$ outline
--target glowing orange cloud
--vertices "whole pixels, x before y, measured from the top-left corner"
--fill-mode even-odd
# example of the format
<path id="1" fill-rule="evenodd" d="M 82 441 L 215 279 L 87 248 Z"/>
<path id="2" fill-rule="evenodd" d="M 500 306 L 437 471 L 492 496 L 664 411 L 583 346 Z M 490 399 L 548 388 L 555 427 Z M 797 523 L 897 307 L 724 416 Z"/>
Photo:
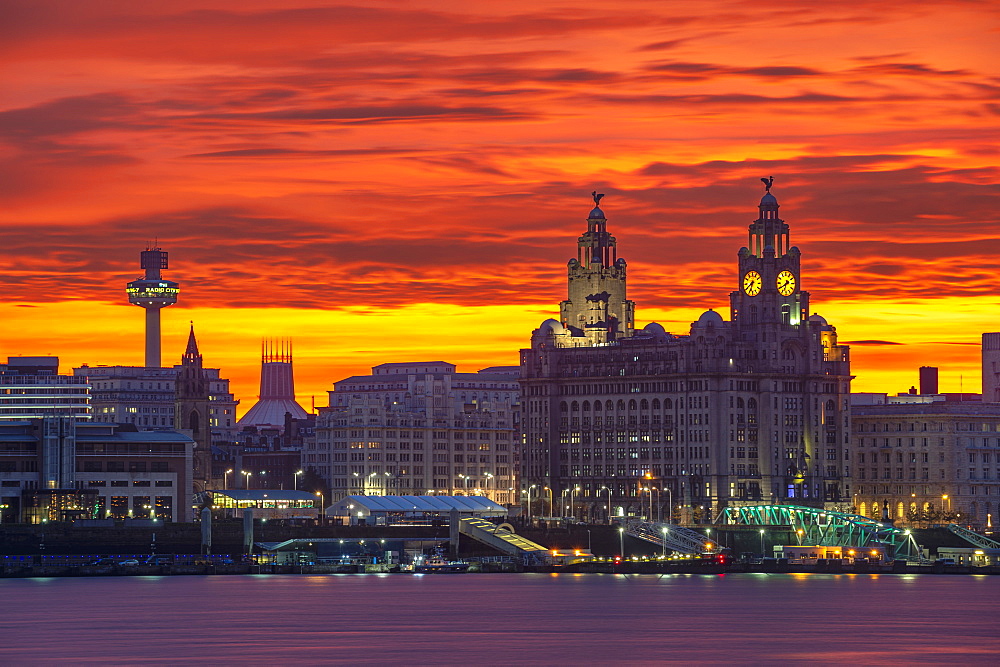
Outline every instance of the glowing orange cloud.
<path id="1" fill-rule="evenodd" d="M 265 0 L 131 3 L 40 0 L 5 7 L 0 62 L 5 93 L 0 112 L 0 238 L 7 262 L 0 277 L 0 354 L 58 354 L 68 364 L 141 363 L 141 312 L 124 304 L 123 284 L 138 275 L 137 254 L 153 237 L 172 254 L 169 277 L 182 283 L 181 302 L 164 313 L 164 362 L 180 354 L 186 321 L 195 318 L 207 363 L 224 368 L 245 408 L 254 401 L 260 337 L 294 336 L 299 393 L 322 403 L 330 382 L 383 361 L 438 357 L 471 368 L 516 362 L 518 349 L 564 295 L 565 270 L 595 187 L 608 194 L 604 207 L 629 268 L 640 323 L 654 319 L 680 333 L 708 306 L 723 310 L 736 283 L 735 255 L 756 212 L 760 176 L 776 175 L 775 190 L 803 257 L 803 286 L 844 340 L 885 342 L 854 346 L 857 390 L 905 390 L 921 365 L 941 365 L 944 389 L 976 388 L 979 333 L 996 329 L 997 257 L 997 87 L 987 66 L 997 55 L 992 6 L 950 2 L 910 3 L 677 2 L 503 3 L 294 3 Z"/>

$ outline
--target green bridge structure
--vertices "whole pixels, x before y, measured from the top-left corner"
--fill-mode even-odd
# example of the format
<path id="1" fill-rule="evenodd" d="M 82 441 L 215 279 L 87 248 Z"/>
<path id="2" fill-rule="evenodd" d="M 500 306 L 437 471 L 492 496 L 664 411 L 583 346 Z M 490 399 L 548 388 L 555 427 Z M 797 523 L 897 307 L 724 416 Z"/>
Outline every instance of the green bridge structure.
<path id="1" fill-rule="evenodd" d="M 756 505 L 726 508 L 716 519 L 715 524 L 730 525 L 788 526 L 799 535 L 800 543 L 821 546 L 838 546 L 859 548 L 883 548 L 887 558 L 919 562 L 925 560 L 909 529 L 899 528 L 859 515 L 794 505 Z M 631 520 L 622 525 L 628 535 L 666 548 L 678 553 L 691 555 L 717 553 L 720 549 L 719 545 L 697 529 L 666 523 Z"/>

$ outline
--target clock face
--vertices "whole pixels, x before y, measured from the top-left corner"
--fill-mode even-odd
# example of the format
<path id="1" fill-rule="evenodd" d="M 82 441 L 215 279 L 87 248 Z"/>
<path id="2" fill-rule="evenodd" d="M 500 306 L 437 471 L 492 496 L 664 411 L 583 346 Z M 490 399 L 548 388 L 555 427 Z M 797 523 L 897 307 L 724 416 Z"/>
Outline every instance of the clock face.
<path id="1" fill-rule="evenodd" d="M 779 273 L 776 279 L 776 286 L 779 292 L 783 296 L 789 296 L 796 290 L 796 280 L 794 274 L 786 270 Z"/>
<path id="2" fill-rule="evenodd" d="M 746 273 L 743 282 L 743 288 L 746 294 L 750 296 L 756 296 L 760 292 L 762 285 L 762 279 L 759 273 L 755 271 L 750 271 Z"/>

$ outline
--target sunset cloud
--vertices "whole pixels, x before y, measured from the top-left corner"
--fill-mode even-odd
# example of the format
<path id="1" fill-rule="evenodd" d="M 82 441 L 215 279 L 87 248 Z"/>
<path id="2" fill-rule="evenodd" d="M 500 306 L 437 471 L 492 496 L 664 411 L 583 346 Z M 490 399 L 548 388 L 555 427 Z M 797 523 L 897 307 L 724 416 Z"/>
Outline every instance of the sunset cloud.
<path id="1" fill-rule="evenodd" d="M 1000 174 L 997 164 L 1000 86 L 989 64 L 997 60 L 996 8 L 980 3 L 859 2 L 843 5 L 718 0 L 706 3 L 541 3 L 352 2 L 299 4 L 266 0 L 179 0 L 169 3 L 41 0 L 1 3 L 0 58 L 5 95 L 0 110 L 0 238 L 7 262 L 0 276 L 0 354 L 58 354 L 71 363 L 139 363 L 142 314 L 125 304 L 123 283 L 138 276 L 138 252 L 155 240 L 170 253 L 169 277 L 181 283 L 181 301 L 164 315 L 165 355 L 193 315 L 241 397 L 253 398 L 260 336 L 295 336 L 303 395 L 321 395 L 332 381 L 376 363 L 430 355 L 473 366 L 513 363 L 531 331 L 565 297 L 565 270 L 597 188 L 625 259 L 639 318 L 681 333 L 705 308 L 727 309 L 729 292 L 737 288 L 736 255 L 756 214 L 761 176 L 775 176 L 774 190 L 803 258 L 802 285 L 845 340 L 853 340 L 858 389 L 893 390 L 912 366 L 943 363 L 942 384 L 977 374 L 978 333 L 997 328 Z M 408 345 L 394 326 L 421 333 Z"/>

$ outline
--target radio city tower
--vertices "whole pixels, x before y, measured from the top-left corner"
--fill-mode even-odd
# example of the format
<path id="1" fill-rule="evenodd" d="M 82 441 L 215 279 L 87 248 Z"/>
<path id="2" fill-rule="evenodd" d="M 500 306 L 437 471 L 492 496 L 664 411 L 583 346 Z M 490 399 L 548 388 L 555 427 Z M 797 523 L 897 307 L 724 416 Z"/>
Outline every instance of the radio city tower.
<path id="1" fill-rule="evenodd" d="M 141 253 L 141 268 L 145 270 L 145 278 L 127 283 L 128 302 L 146 309 L 145 356 L 145 367 L 161 367 L 160 326 L 160 309 L 176 303 L 179 290 L 178 283 L 161 279 L 161 270 L 168 268 L 168 253 L 157 247 L 149 247 Z"/>

